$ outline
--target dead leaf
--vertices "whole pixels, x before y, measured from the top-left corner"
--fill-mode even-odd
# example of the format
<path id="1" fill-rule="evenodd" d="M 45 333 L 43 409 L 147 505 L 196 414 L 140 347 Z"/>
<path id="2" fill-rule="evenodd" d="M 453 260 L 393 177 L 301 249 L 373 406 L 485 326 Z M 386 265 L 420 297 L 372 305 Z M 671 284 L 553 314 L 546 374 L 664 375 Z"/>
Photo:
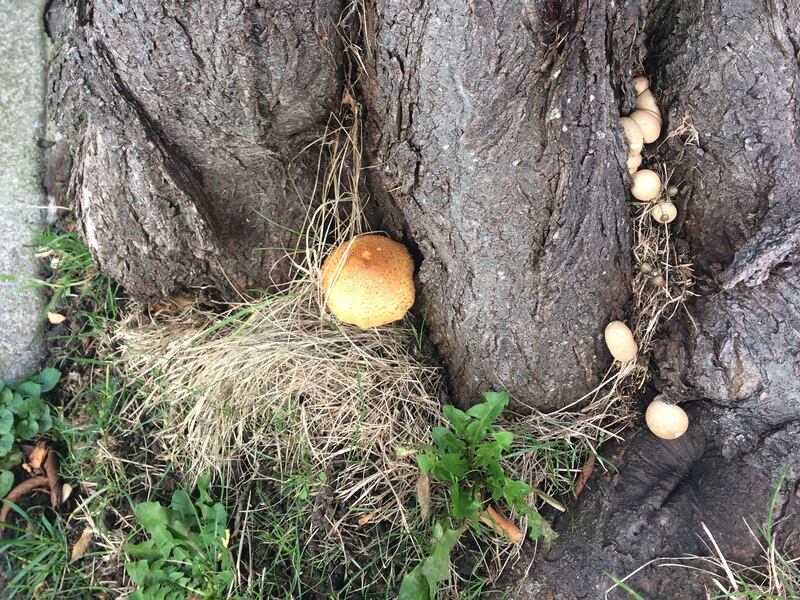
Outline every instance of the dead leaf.
<path id="1" fill-rule="evenodd" d="M 524 538 L 523 532 L 519 529 L 515 523 L 506 518 L 491 506 L 488 506 L 486 511 L 481 511 L 478 518 L 497 533 L 505 537 L 513 544 L 520 543 Z"/>
<path id="2" fill-rule="evenodd" d="M 557 500 L 551 496 L 542 491 L 537 488 L 534 488 L 533 492 L 540 498 L 548 504 L 557 510 L 561 512 L 566 512 L 566 507 Z"/>
<path id="3" fill-rule="evenodd" d="M 28 456 L 28 464 L 33 471 L 41 471 L 47 457 L 49 449 L 46 442 L 42 441 L 38 441 Z"/>
<path id="4" fill-rule="evenodd" d="M 72 547 L 70 559 L 72 561 L 76 560 L 85 554 L 92 539 L 94 534 L 91 528 L 85 527 L 79 538 Z"/>
<path id="5" fill-rule="evenodd" d="M 64 483 L 62 486 L 61 496 L 61 503 L 65 502 L 71 495 L 73 491 L 73 487 L 68 483 Z"/>
<path id="6" fill-rule="evenodd" d="M 431 512 L 430 491 L 430 477 L 425 473 L 421 473 L 417 481 L 416 486 L 417 500 L 420 507 L 420 515 L 423 522 L 427 522 Z"/>
<path id="7" fill-rule="evenodd" d="M 585 487 L 593 471 L 595 463 L 595 457 L 592 453 L 589 457 L 583 467 L 575 485 L 574 496 L 576 500 Z"/>
<path id="8" fill-rule="evenodd" d="M 63 323 L 67 318 L 66 316 L 60 313 L 48 311 L 47 315 L 47 319 L 51 324 L 56 325 Z"/>
<path id="9" fill-rule="evenodd" d="M 374 519 L 379 513 L 379 511 L 374 511 L 364 515 L 359 518 L 357 522 L 359 527 L 362 527 L 367 524 L 374 520 Z"/>

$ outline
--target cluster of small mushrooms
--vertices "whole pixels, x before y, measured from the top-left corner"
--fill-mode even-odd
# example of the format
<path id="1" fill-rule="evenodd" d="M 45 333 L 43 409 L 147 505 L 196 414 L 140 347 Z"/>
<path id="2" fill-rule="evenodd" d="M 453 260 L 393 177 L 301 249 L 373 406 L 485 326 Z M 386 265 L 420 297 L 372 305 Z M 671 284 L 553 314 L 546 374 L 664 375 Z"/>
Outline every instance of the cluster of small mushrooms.
<path id="1" fill-rule="evenodd" d="M 644 145 L 655 142 L 660 135 L 662 126 L 661 112 L 650 89 L 649 80 L 643 76 L 636 76 L 633 81 L 637 95 L 635 102 L 636 110 L 628 116 L 620 119 L 628 146 L 627 166 L 632 178 L 631 194 L 638 200 L 645 202 L 657 201 L 662 194 L 662 182 L 660 176 L 651 169 L 639 169 L 642 163 L 642 153 Z M 656 203 L 650 211 L 652 218 L 660 223 L 671 223 L 677 216 L 677 210 L 671 200 Z M 677 188 L 670 186 L 667 191 L 667 196 L 672 199 L 677 193 Z"/>
<path id="2" fill-rule="evenodd" d="M 640 202 L 655 202 L 661 197 L 663 184 L 659 175 L 651 169 L 641 169 L 643 145 L 655 142 L 661 134 L 662 122 L 661 113 L 646 77 L 637 75 L 633 81 L 636 93 L 635 111 L 628 116 L 620 119 L 628 146 L 627 166 L 632 178 L 631 194 Z M 660 438 L 670 440 L 677 439 L 687 431 L 689 422 L 687 414 L 681 407 L 667 402 L 659 395 L 649 405 L 645 414 L 645 422 L 652 433 Z M 620 321 L 613 321 L 607 325 L 604 335 L 607 346 L 614 359 L 623 363 L 635 360 L 638 348 L 632 332 L 626 324 Z M 677 217 L 677 209 L 670 199 L 656 204 L 650 210 L 651 217 L 659 223 L 670 223 Z M 652 265 L 644 264 L 639 267 L 645 274 L 654 274 L 650 281 L 655 285 L 662 285 L 663 279 L 654 270 Z M 679 193 L 675 185 L 667 189 L 667 198 L 673 198 Z"/>

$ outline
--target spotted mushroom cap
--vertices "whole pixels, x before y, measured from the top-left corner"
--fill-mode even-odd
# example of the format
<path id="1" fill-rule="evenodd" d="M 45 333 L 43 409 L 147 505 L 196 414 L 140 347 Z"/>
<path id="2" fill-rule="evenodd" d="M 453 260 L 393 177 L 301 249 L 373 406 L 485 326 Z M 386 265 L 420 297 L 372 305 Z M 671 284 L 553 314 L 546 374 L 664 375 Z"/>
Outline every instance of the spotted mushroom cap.
<path id="1" fill-rule="evenodd" d="M 325 260 L 322 267 L 322 290 L 327 299 L 327 305 L 332 314 L 343 322 L 353 324 L 364 329 L 385 325 L 402 318 L 414 303 L 415 291 L 413 278 L 414 268 L 413 260 L 405 246 L 382 235 L 369 234 L 357 237 L 338 246 Z"/>

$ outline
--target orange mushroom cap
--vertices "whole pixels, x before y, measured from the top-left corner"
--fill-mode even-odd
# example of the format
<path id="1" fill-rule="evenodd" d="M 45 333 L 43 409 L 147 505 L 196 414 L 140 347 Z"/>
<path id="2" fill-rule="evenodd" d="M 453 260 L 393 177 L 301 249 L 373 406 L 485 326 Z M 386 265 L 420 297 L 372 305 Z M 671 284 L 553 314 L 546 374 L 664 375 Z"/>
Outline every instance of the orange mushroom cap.
<path id="1" fill-rule="evenodd" d="M 403 318 L 414 302 L 415 290 L 413 278 L 414 264 L 410 254 L 404 245 L 382 235 L 371 234 L 359 236 L 338 246 L 325 260 L 322 267 L 322 290 L 325 295 L 328 308 L 342 322 L 353 324 L 364 329 L 381 326 Z"/>

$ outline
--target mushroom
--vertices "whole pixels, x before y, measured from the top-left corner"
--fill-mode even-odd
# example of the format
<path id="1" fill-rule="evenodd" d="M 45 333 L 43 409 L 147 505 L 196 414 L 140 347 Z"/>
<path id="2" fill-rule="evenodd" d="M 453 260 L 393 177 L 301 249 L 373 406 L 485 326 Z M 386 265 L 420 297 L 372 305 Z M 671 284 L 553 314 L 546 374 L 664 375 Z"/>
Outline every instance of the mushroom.
<path id="1" fill-rule="evenodd" d="M 660 195 L 662 186 L 661 180 L 658 174 L 649 169 L 642 169 L 633 174 L 633 184 L 631 190 L 632 195 L 637 199 L 643 201 L 650 201 L 655 199 Z"/>
<path id="2" fill-rule="evenodd" d="M 629 116 L 639 127 L 642 132 L 644 143 L 651 143 L 657 140 L 661 131 L 661 120 L 658 114 L 648 110 L 638 109 L 629 115 Z"/>
<path id="3" fill-rule="evenodd" d="M 651 211 L 651 215 L 653 219 L 661 223 L 671 223 L 677 216 L 677 209 L 673 203 L 668 201 L 667 201 L 656 204 Z"/>
<path id="4" fill-rule="evenodd" d="M 654 96 L 651 90 L 648 89 L 637 95 L 635 102 L 636 109 L 648 110 L 660 116 L 660 109 L 657 104 Z"/>
<path id="5" fill-rule="evenodd" d="M 629 154 L 641 153 L 643 146 L 643 136 L 642 131 L 636 123 L 635 121 L 628 117 L 622 117 L 620 120 L 629 148 Z"/>
<path id="6" fill-rule="evenodd" d="M 415 291 L 413 278 L 414 268 L 413 260 L 405 246 L 384 236 L 371 234 L 357 237 L 338 246 L 326 259 L 322 267 L 322 290 L 326 297 L 326 303 L 332 314 L 345 323 L 353 324 L 363 329 L 385 325 L 402 318 L 414 303 Z"/>
<path id="7" fill-rule="evenodd" d="M 647 408 L 645 414 L 645 419 L 647 426 L 653 434 L 662 439 L 671 440 L 679 438 L 687 431 L 689 423 L 688 415 L 680 406 L 668 403 L 662 400 L 663 396 L 657 396 L 650 404 Z"/>
<path id="8" fill-rule="evenodd" d="M 667 189 L 667 195 L 671 198 L 672 198 L 678 195 L 678 187 L 674 185 L 670 185 Z"/>
<path id="9" fill-rule="evenodd" d="M 640 152 L 635 154 L 629 154 L 627 160 L 627 167 L 630 174 L 633 175 L 637 170 L 642 163 L 642 156 Z"/>
<path id="10" fill-rule="evenodd" d="M 621 362 L 627 362 L 635 359 L 638 348 L 631 331 L 625 323 L 618 321 L 612 321 L 606 326 L 604 334 L 606 344 L 610 352 L 615 359 Z"/>
<path id="11" fill-rule="evenodd" d="M 637 95 L 640 94 L 646 90 L 649 89 L 650 83 L 648 78 L 644 76 L 635 76 L 633 80 L 634 87 Z"/>

